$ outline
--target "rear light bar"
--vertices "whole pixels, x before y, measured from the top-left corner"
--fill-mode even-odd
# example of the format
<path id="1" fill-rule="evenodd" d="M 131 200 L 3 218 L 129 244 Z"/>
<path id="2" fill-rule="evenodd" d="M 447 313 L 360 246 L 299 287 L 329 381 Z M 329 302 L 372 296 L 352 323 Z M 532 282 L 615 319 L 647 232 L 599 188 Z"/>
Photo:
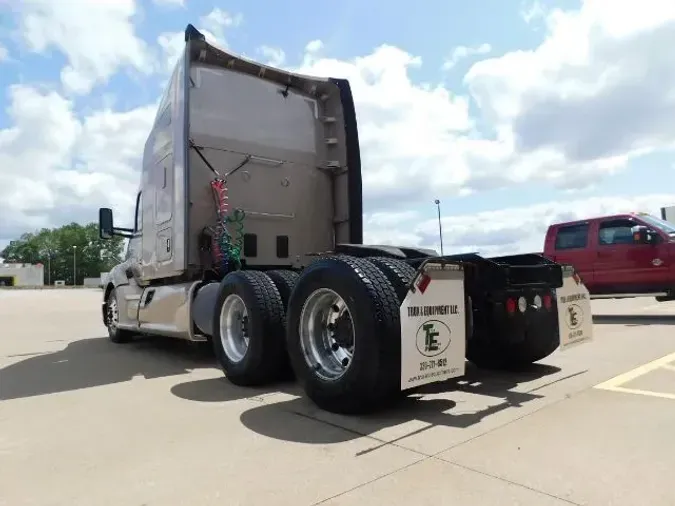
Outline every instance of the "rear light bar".
<path id="1" fill-rule="evenodd" d="M 536 294 L 532 297 L 521 296 L 517 297 L 511 297 L 507 298 L 505 306 L 508 314 L 514 314 L 517 312 L 524 313 L 528 310 L 528 306 L 535 310 L 551 310 L 552 306 L 552 298 L 551 294 L 547 293 L 545 294 Z"/>

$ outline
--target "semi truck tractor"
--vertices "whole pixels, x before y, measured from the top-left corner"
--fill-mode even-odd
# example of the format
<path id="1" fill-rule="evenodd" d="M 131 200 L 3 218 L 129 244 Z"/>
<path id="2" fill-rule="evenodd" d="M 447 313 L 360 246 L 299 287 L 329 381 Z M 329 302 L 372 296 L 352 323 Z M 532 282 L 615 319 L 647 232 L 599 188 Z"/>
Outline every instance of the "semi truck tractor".
<path id="1" fill-rule="evenodd" d="M 200 32 L 189 24 L 185 31 L 185 47 L 166 88 L 144 150 L 140 186 L 136 199 L 135 223 L 130 228 L 115 227 L 111 208 L 99 209 L 99 234 L 104 239 L 118 234 L 129 239 L 126 259 L 112 269 L 103 294 L 102 317 L 112 342 L 125 343 L 142 333 L 210 343 L 227 380 L 239 386 L 263 385 L 294 376 L 312 401 L 328 411 L 355 414 L 377 409 L 419 386 L 463 376 L 467 359 L 479 367 L 520 369 L 546 357 L 557 349 L 592 340 L 591 309 L 587 291 L 572 269 L 535 254 L 484 259 L 476 254 L 440 256 L 434 251 L 412 246 L 368 245 L 363 242 L 362 171 L 355 107 L 348 80 L 304 76 L 250 61 L 209 44 Z"/>

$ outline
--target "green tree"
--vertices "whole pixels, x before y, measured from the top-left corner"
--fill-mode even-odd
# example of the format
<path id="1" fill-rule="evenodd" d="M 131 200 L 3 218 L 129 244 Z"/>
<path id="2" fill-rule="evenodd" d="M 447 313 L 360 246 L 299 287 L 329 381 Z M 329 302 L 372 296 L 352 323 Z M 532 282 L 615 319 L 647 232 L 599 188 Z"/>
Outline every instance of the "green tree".
<path id="1" fill-rule="evenodd" d="M 98 277 L 101 272 L 107 272 L 116 264 L 120 262 L 124 245 L 124 238 L 116 236 L 109 240 L 99 239 L 97 222 L 84 225 L 71 223 L 58 228 L 41 230 L 25 234 L 10 243 L 4 250 L 0 251 L 0 257 L 11 263 L 42 263 L 45 267 L 45 284 L 52 283 L 56 280 L 63 280 L 72 285 L 74 266 L 77 272 L 77 284 L 82 284 L 84 277 Z"/>

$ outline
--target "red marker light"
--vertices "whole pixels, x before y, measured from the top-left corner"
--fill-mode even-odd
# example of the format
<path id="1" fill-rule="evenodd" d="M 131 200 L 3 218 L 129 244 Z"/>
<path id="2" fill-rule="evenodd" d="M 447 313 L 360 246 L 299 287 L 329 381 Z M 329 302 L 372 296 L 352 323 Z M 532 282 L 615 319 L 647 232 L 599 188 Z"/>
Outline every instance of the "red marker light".
<path id="1" fill-rule="evenodd" d="M 422 274 L 422 275 L 417 283 L 417 287 L 422 294 L 424 294 L 424 293 L 428 287 L 431 281 L 431 277 L 426 274 Z"/>
<path id="2" fill-rule="evenodd" d="M 543 301 L 543 306 L 548 310 L 550 310 L 552 306 L 552 298 L 550 294 L 545 294 L 542 299 Z"/>
<path id="3" fill-rule="evenodd" d="M 509 314 L 511 314 L 515 313 L 516 309 L 516 301 L 515 299 L 509 298 L 506 302 L 506 309 Z"/>

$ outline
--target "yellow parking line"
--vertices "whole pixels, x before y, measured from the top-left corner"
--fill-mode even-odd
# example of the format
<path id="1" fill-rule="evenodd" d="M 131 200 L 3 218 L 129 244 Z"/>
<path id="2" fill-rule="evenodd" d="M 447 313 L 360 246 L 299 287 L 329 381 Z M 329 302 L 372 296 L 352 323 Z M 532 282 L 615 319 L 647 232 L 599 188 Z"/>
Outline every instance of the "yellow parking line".
<path id="1" fill-rule="evenodd" d="M 638 367 L 632 370 L 617 376 L 600 384 L 595 386 L 595 388 L 609 390 L 616 390 L 619 386 L 657 369 L 670 365 L 672 364 L 669 363 L 675 361 L 675 352 Z M 666 396 L 671 394 L 662 394 Z"/>
<path id="2" fill-rule="evenodd" d="M 667 364 L 661 367 L 663 368 L 671 371 L 675 371 L 675 365 L 671 364 Z"/>

